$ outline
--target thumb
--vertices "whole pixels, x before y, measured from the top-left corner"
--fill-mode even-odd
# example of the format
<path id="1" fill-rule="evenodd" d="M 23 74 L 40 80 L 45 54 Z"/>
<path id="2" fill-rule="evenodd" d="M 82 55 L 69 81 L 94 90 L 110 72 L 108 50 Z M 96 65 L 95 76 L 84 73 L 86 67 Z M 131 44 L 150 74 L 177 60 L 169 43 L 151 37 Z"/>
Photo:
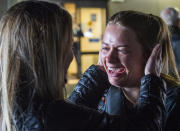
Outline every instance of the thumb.
<path id="1" fill-rule="evenodd" d="M 101 57 L 101 51 L 100 49 L 98 59 L 98 63 L 97 64 L 101 66 L 103 66 L 103 63 Z"/>
<path id="2" fill-rule="evenodd" d="M 101 51 L 100 49 L 99 54 L 97 66 L 98 68 L 105 72 L 104 65 L 102 61 L 102 56 Z"/>

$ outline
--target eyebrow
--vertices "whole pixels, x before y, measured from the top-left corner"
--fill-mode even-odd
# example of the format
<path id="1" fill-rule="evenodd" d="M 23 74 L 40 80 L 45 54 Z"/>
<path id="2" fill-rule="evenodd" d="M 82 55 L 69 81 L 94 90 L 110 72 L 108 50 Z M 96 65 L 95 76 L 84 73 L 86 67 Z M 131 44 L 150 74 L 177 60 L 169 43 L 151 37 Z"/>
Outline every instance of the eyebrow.
<path id="1" fill-rule="evenodd" d="M 107 42 L 106 44 L 103 40 L 102 45 L 109 45 Z"/>
<path id="2" fill-rule="evenodd" d="M 130 47 L 127 45 L 118 45 L 120 46 L 116 46 L 119 47 Z M 109 44 L 103 41 L 102 44 L 103 45 L 104 45 L 108 46 Z"/>

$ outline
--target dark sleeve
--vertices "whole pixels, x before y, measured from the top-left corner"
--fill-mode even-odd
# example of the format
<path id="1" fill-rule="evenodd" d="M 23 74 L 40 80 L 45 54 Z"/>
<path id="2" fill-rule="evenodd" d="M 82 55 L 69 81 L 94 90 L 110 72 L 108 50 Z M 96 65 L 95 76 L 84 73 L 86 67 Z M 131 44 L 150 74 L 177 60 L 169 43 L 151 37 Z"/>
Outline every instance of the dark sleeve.
<path id="1" fill-rule="evenodd" d="M 174 87 L 168 87 L 167 91 L 166 95 L 167 93 L 166 106 L 166 120 L 165 131 L 171 131 L 169 130 L 176 131 L 180 131 L 180 116 L 179 118 L 180 114 L 180 87 L 176 86 L 172 86 Z"/>
<path id="2" fill-rule="evenodd" d="M 110 86 L 109 81 L 108 83 L 108 78 L 105 72 L 102 71 L 94 65 L 91 65 L 87 70 L 76 86 L 74 90 L 68 99 L 68 101 L 72 102 L 72 103 L 80 105 L 84 105 L 93 108 L 97 108 L 98 103 L 103 95 L 105 90 L 109 88 Z"/>
<path id="3" fill-rule="evenodd" d="M 147 129 L 150 131 L 154 131 L 158 130 L 158 131 L 162 130 L 163 127 L 164 129 L 165 119 L 165 108 L 166 88 L 164 84 L 163 83 L 162 79 L 158 77 L 151 74 L 149 75 L 147 75 L 142 78 L 141 83 L 140 96 L 138 102 L 137 114 L 140 121 L 138 124 L 143 124 L 141 130 L 146 129 Z"/>
<path id="4" fill-rule="evenodd" d="M 122 115 L 124 114 L 117 116 L 111 116 L 105 113 L 99 113 L 98 111 L 90 109 L 85 107 L 67 103 L 57 103 L 49 106 L 51 110 L 46 111 L 48 123 L 46 125 L 50 126 L 46 128 L 52 130 L 52 126 L 55 130 L 55 126 L 57 129 L 61 129 L 64 131 L 69 131 L 73 130 L 84 131 L 84 130 L 89 131 L 161 131 L 162 129 L 163 118 L 165 114 L 164 103 L 164 94 L 165 90 L 161 80 L 160 78 L 152 75 L 148 75 L 143 78 L 142 77 L 141 86 L 139 100 L 138 102 L 137 109 L 134 113 L 135 114 L 130 114 L 127 116 Z"/>

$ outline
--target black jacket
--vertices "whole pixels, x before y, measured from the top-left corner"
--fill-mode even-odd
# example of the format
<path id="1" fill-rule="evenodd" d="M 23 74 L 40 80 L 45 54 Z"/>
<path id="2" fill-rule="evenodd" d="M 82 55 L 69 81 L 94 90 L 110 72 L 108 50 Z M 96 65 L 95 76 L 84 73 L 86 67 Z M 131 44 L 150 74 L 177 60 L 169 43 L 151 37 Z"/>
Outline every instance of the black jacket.
<path id="1" fill-rule="evenodd" d="M 164 106 L 164 100 L 162 96 L 164 95 L 164 88 L 161 79 L 157 77 L 152 75 L 147 75 L 142 80 L 140 95 L 138 104 L 132 115 L 130 114 L 126 116 L 122 114 L 118 116 L 111 116 L 106 113 L 101 113 L 95 110 L 87 108 L 83 106 L 78 106 L 61 100 L 45 102 L 38 102 L 38 103 L 34 101 L 33 104 L 27 104 L 31 106 L 22 112 L 18 110 L 18 105 L 14 111 L 15 116 L 14 121 L 19 129 L 21 131 L 133 131 L 161 131 L 161 120 L 165 113 Z M 107 88 L 106 87 L 98 90 L 91 88 L 84 88 L 85 86 L 91 83 L 96 82 L 92 79 L 89 79 L 87 72 L 87 78 L 86 83 L 80 83 L 84 87 L 82 88 L 77 88 L 80 89 L 75 91 L 78 92 L 73 94 L 74 98 L 79 97 L 84 99 L 80 99 L 79 103 L 87 102 L 87 98 L 82 97 L 83 93 L 80 92 L 83 92 L 88 95 L 84 96 L 93 96 L 93 103 L 98 103 L 100 96 L 104 93 L 100 93 Z M 96 72 L 92 67 L 87 71 L 95 74 Z M 98 78 L 103 82 L 104 82 L 104 78 Z"/>
<path id="2" fill-rule="evenodd" d="M 101 104 L 101 97 L 105 95 L 105 109 L 103 106 L 103 110 L 109 114 L 112 115 L 121 115 L 128 116 L 130 113 L 133 117 L 134 108 L 133 110 L 129 110 L 126 106 L 125 101 L 125 97 L 120 88 L 115 87 L 111 85 L 108 83 L 108 79 L 105 73 L 100 70 L 95 66 L 91 66 L 84 74 L 84 75 L 75 88 L 68 100 L 72 102 L 73 103 L 80 105 L 85 105 L 99 110 L 99 108 L 101 113 L 102 111 L 102 105 L 99 105 L 98 100 L 99 100 Z M 162 126 L 163 130 L 170 131 L 170 129 L 173 129 L 173 131 L 180 130 L 180 126 L 179 107 L 180 100 L 177 99 L 179 99 L 179 95 L 178 94 L 179 88 L 175 87 L 170 87 L 167 89 L 166 96 L 166 103 L 165 101 L 166 109 L 165 116 L 162 117 L 161 124 L 163 124 L 158 126 Z M 154 84 L 158 86 L 158 81 L 154 80 L 150 77 L 145 76 L 142 80 L 143 82 L 144 78 L 148 81 L 151 80 L 155 83 Z M 143 124 L 138 126 L 138 124 L 136 128 L 142 128 Z M 144 127 L 144 130 L 149 130 L 150 127 Z M 155 114 L 160 112 L 154 110 Z M 153 114 L 148 111 L 150 110 L 146 111 L 150 114 Z M 149 119 L 148 116 L 146 117 L 147 121 Z M 152 125 L 151 128 L 155 128 Z M 141 87 L 143 86 L 141 82 Z M 164 85 L 166 85 L 165 82 Z M 98 107 L 101 106 L 100 108 Z"/>
<path id="3" fill-rule="evenodd" d="M 176 26 L 171 26 L 169 27 L 171 34 L 171 40 L 172 46 L 174 53 L 177 66 L 179 74 L 180 72 L 180 28 L 179 28 Z"/>

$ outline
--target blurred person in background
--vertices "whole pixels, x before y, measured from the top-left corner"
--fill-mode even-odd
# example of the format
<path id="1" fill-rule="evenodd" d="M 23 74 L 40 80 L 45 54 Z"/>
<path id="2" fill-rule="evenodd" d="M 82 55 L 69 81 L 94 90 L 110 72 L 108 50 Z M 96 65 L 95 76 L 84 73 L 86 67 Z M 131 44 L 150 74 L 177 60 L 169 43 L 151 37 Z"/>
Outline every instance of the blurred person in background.
<path id="1" fill-rule="evenodd" d="M 55 4 L 41 1 L 33 1 L 35 0 L 21 2 L 10 8 L 3 16 L 0 22 L 0 103 L 0 130 L 3 131 L 97 131 L 132 130 L 132 129 L 140 131 L 135 127 L 139 124 L 143 124 L 142 131 L 156 131 L 160 131 L 161 127 L 159 121 L 165 113 L 163 96 L 164 92 L 164 87 L 162 81 L 159 77 L 159 72 L 155 72 L 154 68 L 150 68 L 156 63 L 151 62 L 159 55 L 159 47 L 158 46 L 153 50 L 146 67 L 144 80 L 141 88 L 141 92 L 136 113 L 136 115 L 127 117 L 121 116 L 111 116 L 106 113 L 99 113 L 98 111 L 81 106 L 74 105 L 69 103 L 64 100 L 64 90 L 66 79 L 67 70 L 73 58 L 72 47 L 72 21 L 69 13 Z M 129 124 L 133 121 L 137 122 L 133 127 L 129 127 Z M 146 78 L 150 78 L 154 80 L 150 80 L 146 81 Z"/>
<path id="2" fill-rule="evenodd" d="M 166 131 L 174 130 L 172 131 L 180 131 L 180 90 L 179 86 L 180 84 L 180 80 L 178 72 L 176 66 L 173 51 L 171 46 L 170 37 L 169 31 L 167 26 L 160 17 L 135 11 L 120 11 L 112 16 L 108 22 L 104 35 L 102 47 L 100 51 L 99 58 L 99 62 L 97 66 L 93 65 L 86 71 L 84 75 L 76 86 L 74 90 L 68 100 L 76 104 L 81 105 L 85 105 L 96 109 L 102 112 L 104 111 L 111 115 L 134 116 L 140 93 L 140 88 L 144 80 L 150 80 L 155 81 L 151 78 L 141 79 L 145 74 L 144 70 L 146 67 L 146 63 L 154 47 L 160 44 L 160 53 L 153 62 L 158 62 L 153 68 L 161 74 L 160 76 L 163 80 L 167 88 L 165 108 L 167 113 L 163 119 L 158 121 Z M 164 119 L 167 123 L 162 123 Z M 142 123 L 139 128 L 143 127 Z M 131 123 L 130 126 L 136 123 Z M 96 101 L 99 100 L 99 103 Z"/>
<path id="3" fill-rule="evenodd" d="M 172 7 L 168 7 L 164 9 L 163 9 L 160 14 L 161 17 L 165 22 L 168 26 L 171 33 L 171 42 L 174 53 L 177 66 L 179 74 L 180 72 L 180 24 L 179 26 L 180 22 L 180 15 L 178 10 Z"/>
<path id="4" fill-rule="evenodd" d="M 76 60 L 77 66 L 77 78 L 81 78 L 81 74 L 82 76 L 81 71 L 81 49 L 80 51 L 81 43 L 81 37 L 83 37 L 84 36 L 82 31 L 80 23 L 79 25 L 78 23 L 77 28 L 76 26 L 73 30 L 74 39 L 73 44 L 73 52 Z"/>

